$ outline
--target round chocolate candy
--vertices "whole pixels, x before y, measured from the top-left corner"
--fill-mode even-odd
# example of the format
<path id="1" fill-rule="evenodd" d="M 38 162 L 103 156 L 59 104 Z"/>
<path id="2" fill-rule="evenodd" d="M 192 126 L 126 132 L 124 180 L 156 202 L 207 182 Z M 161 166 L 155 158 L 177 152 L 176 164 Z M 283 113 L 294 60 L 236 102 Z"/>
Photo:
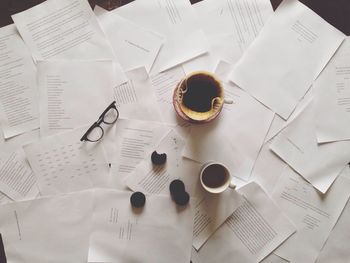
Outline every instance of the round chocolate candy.
<path id="1" fill-rule="evenodd" d="M 144 206 L 146 199 L 145 195 L 141 192 L 136 192 L 132 194 L 130 198 L 130 201 L 133 207 L 138 208 L 140 208 Z"/>
<path id="2" fill-rule="evenodd" d="M 166 162 L 167 156 L 165 153 L 161 154 L 159 154 L 155 151 L 154 151 L 151 156 L 151 160 L 153 164 L 157 165 L 161 165 L 165 163 Z"/>
<path id="3" fill-rule="evenodd" d="M 174 180 L 170 183 L 169 188 L 171 195 L 174 196 L 182 193 L 185 192 L 185 186 L 183 182 L 184 181 L 182 181 L 178 179 L 177 179 L 175 180 Z"/>
<path id="4" fill-rule="evenodd" d="M 190 197 L 188 193 L 186 192 L 182 192 L 184 193 L 178 194 L 174 196 L 173 197 L 174 200 L 177 205 L 183 206 L 187 205 L 190 199 Z"/>

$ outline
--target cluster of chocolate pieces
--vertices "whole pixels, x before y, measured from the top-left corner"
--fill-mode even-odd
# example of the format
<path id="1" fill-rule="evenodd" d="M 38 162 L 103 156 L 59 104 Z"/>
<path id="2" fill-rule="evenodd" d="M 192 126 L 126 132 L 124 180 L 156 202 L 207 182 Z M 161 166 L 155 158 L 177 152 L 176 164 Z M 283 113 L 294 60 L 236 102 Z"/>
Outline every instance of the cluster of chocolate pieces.
<path id="1" fill-rule="evenodd" d="M 189 194 L 185 191 L 185 186 L 182 180 L 176 179 L 171 182 L 169 186 L 170 193 L 175 203 L 180 206 L 184 206 L 188 204 L 190 198 Z M 131 195 L 130 199 L 131 205 L 136 208 L 140 208 L 144 206 L 146 201 L 146 199 L 145 195 L 141 192 L 135 192 Z M 151 156 L 151 160 L 154 165 L 161 165 L 165 164 L 167 157 L 168 156 L 164 153 L 162 154 L 158 154 L 155 150 Z"/>

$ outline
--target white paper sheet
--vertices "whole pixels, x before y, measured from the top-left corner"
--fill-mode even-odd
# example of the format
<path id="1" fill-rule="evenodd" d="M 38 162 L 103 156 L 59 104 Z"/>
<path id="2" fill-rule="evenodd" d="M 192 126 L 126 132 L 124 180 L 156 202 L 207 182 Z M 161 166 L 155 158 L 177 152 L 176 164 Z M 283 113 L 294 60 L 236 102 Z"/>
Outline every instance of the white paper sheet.
<path id="1" fill-rule="evenodd" d="M 87 191 L 66 195 L 27 201 L 13 203 L 1 206 L 0 213 L 0 229 L 6 253 L 7 262 L 19 263 L 28 262 L 45 263 L 49 262 L 56 263 L 83 263 L 87 262 L 90 229 L 92 220 L 93 196 L 93 192 Z"/>
<path id="2" fill-rule="evenodd" d="M 39 190 L 42 195 L 46 195 L 76 191 L 98 186 L 104 186 L 108 183 L 109 172 L 108 165 L 101 144 L 97 143 L 84 142 L 80 142 L 80 138 L 86 131 L 88 127 L 83 127 L 75 130 L 43 138 L 37 142 L 24 146 L 25 153 L 37 179 Z"/>
<path id="3" fill-rule="evenodd" d="M 14 200 L 34 199 L 39 193 L 36 182 L 36 179 L 33 172 L 26 159 L 25 153 L 24 153 L 22 148 L 12 149 L 3 145 L 0 152 L 0 191 L 7 195 L 9 197 Z"/>
<path id="4" fill-rule="evenodd" d="M 287 215 L 297 228 L 297 233 L 280 246 L 275 253 L 276 254 L 292 262 L 315 262 L 318 255 L 348 200 L 350 195 L 350 180 L 344 176 L 340 175 L 329 190 L 326 195 L 322 195 L 295 172 L 289 168 L 285 172 L 280 178 L 276 186 L 273 194 L 273 198 L 279 206 Z M 349 173 L 348 167 L 343 172 Z"/>
<path id="5" fill-rule="evenodd" d="M 323 144 L 317 144 L 313 103 L 311 102 L 299 116 L 292 122 L 272 141 L 271 148 L 274 152 L 322 193 L 325 193 L 345 166 L 349 161 L 350 151 L 350 141 L 345 141 Z"/>
<path id="6" fill-rule="evenodd" d="M 189 193 L 193 193 L 196 188 L 200 169 L 200 164 L 182 158 L 181 153 L 185 145 L 184 139 L 173 130 L 171 130 L 166 134 L 154 149 L 147 153 L 146 157 L 142 160 L 133 172 L 126 179 L 127 186 L 134 191 L 141 191 L 150 194 L 168 194 L 169 192 L 168 186 L 172 180 L 178 179 L 180 178 L 184 180 L 186 185 L 189 184 L 186 189 Z M 167 153 L 167 159 L 165 164 L 160 166 L 154 166 L 151 161 L 151 154 L 154 150 L 158 153 Z"/>
<path id="7" fill-rule="evenodd" d="M 13 19 L 21 35 L 31 51 L 35 60 L 62 59 L 111 59 L 113 55 L 111 48 L 104 35 L 87 0 L 50 0 L 45 2 L 12 16 Z"/>
<path id="8" fill-rule="evenodd" d="M 208 44 L 203 32 L 197 20 L 197 17 L 189 1 L 187 0 L 138 0 L 112 11 L 112 13 L 116 13 L 123 17 L 132 21 L 141 26 L 165 36 L 166 40 L 159 53 L 151 70 L 152 73 L 158 73 L 202 54 L 208 51 Z"/>
<path id="9" fill-rule="evenodd" d="M 178 83 L 185 77 L 185 73 L 181 65 L 160 73 L 156 74 L 150 77 L 152 84 L 154 88 L 157 99 L 158 105 L 159 105 L 164 122 L 174 125 L 182 125 L 183 121 L 178 117 L 174 109 L 173 102 L 173 93 Z"/>
<path id="10" fill-rule="evenodd" d="M 0 29 L 0 51 L 1 55 L 0 60 L 0 125 L 6 139 L 40 127 L 38 117 L 39 113 L 38 102 L 38 92 L 36 86 L 36 70 L 30 53 L 20 36 L 14 25 L 10 25 Z"/>
<path id="11" fill-rule="evenodd" d="M 350 245 L 349 247 L 350 232 L 348 231 L 349 227 L 350 213 L 350 203 L 349 200 L 343 211 L 338 221 L 329 236 L 318 257 L 316 261 L 318 263 L 326 263 L 330 262 L 335 263 L 341 263 L 348 262 L 350 257 Z"/>
<path id="12" fill-rule="evenodd" d="M 191 255 L 191 249 L 193 222 L 193 208 L 191 203 L 183 209 L 176 206 L 169 196 L 146 195 L 146 204 L 141 210 L 137 209 L 133 209 L 130 203 L 130 192 L 124 192 L 112 190 L 96 190 L 96 198 L 94 207 L 93 224 L 88 258 L 89 262 L 135 262 L 152 263 L 162 261 L 169 263 L 189 262 Z"/>
<path id="13" fill-rule="evenodd" d="M 350 87 L 349 83 L 350 71 L 350 38 L 347 38 L 343 43 L 335 55 L 314 84 L 315 98 L 315 118 L 317 139 L 319 143 L 329 142 L 350 139 Z"/>
<path id="14" fill-rule="evenodd" d="M 117 86 L 114 90 L 115 94 L 114 95 L 119 112 L 121 118 L 142 120 L 149 121 L 156 121 L 161 122 L 162 118 L 155 94 L 150 80 L 146 70 L 142 67 L 133 70 L 126 73 L 129 80 L 127 83 Z"/>
<path id="15" fill-rule="evenodd" d="M 154 62 L 165 39 L 162 35 L 143 28 L 136 24 L 120 16 L 116 13 L 108 12 L 102 8 L 96 6 L 94 11 L 97 16 L 99 23 L 106 36 L 110 42 L 113 50 L 118 60 L 125 71 L 131 70 L 140 67 L 144 66 L 148 72 L 149 72 Z"/>
<path id="16" fill-rule="evenodd" d="M 231 80 L 281 116 L 282 118 L 287 119 L 293 111 L 299 101 L 309 88 L 344 39 L 345 35 L 336 29 L 303 4 L 296 0 L 285 0 L 267 22 L 257 38 L 247 50 L 234 69 L 231 76 Z"/>
<path id="17" fill-rule="evenodd" d="M 193 238 L 193 247 L 199 251 L 205 243 L 226 220 L 244 202 L 244 200 L 237 191 L 230 189 L 225 190 L 223 193 L 217 194 L 211 194 L 207 192 L 200 186 L 195 191 L 194 195 L 197 199 L 195 209 L 194 225 Z"/>
<path id="18" fill-rule="evenodd" d="M 214 234 L 201 249 L 199 253 L 200 258 L 203 263 L 210 263 L 215 262 L 228 263 L 233 261 L 236 263 L 259 262 L 268 255 L 291 235 L 295 232 L 295 227 L 256 183 L 250 183 L 239 190 L 245 199 L 243 203 L 227 220 Z"/>
<path id="19" fill-rule="evenodd" d="M 165 166 L 155 167 L 152 163 L 149 155 L 138 165 L 132 174 L 127 178 L 126 183 L 129 188 L 135 191 L 140 191 L 150 194 L 165 194 L 169 195 L 169 185 L 172 180 L 179 179 L 184 181 L 186 190 L 191 196 L 196 198 L 195 207 L 195 218 L 193 240 L 193 246 L 198 250 L 214 232 L 232 213 L 241 203 L 242 199 L 237 192 L 230 189 L 219 195 L 213 195 L 206 192 L 201 186 L 199 180 L 199 176 L 201 165 L 192 161 L 181 158 L 181 153 L 184 146 L 184 140 L 178 135 L 174 131 L 170 131 L 162 140 L 159 144 L 156 149 L 158 153 L 167 153 L 167 160 Z"/>
<path id="20" fill-rule="evenodd" d="M 229 34 L 222 35 L 211 35 L 207 37 L 210 47 L 208 52 L 184 63 L 182 65 L 186 73 L 189 74 L 195 71 L 203 71 L 214 72 L 220 61 L 224 61 L 228 63 L 235 64 L 243 54 L 244 50 L 242 46 L 238 42 L 235 35 Z"/>
<path id="21" fill-rule="evenodd" d="M 275 185 L 287 165 L 286 163 L 270 150 L 270 143 L 265 143 L 262 147 L 257 158 L 252 171 L 250 178 L 251 181 L 254 181 L 260 185 L 269 196 L 271 195 Z"/>
<path id="22" fill-rule="evenodd" d="M 236 0 L 207 0 L 196 3 L 193 6 L 197 14 L 202 27 L 210 44 L 210 48 L 209 52 L 185 63 L 184 68 L 187 73 L 196 70 L 201 70 L 214 71 L 219 61 L 222 60 L 233 64 L 236 63 L 246 49 L 259 33 L 265 22 L 273 12 L 271 4 L 269 0 L 259 0 L 261 1 L 249 0 L 244 1 Z"/>
<path id="23" fill-rule="evenodd" d="M 112 126 L 107 130 L 105 130 L 105 134 L 102 142 L 105 150 L 108 161 L 111 165 L 111 173 L 113 182 L 113 186 L 117 189 L 125 189 L 125 178 L 132 173 L 136 167 L 150 152 L 154 150 L 161 139 L 169 130 L 169 128 L 160 123 L 134 120 L 119 119 L 116 124 Z"/>
<path id="24" fill-rule="evenodd" d="M 3 193 L 1 191 L 0 194 L 0 205 L 12 202 L 13 200 L 11 199 Z"/>
<path id="25" fill-rule="evenodd" d="M 271 141 L 271 139 L 275 137 L 282 130 L 286 127 L 297 117 L 314 98 L 314 93 L 312 88 L 310 88 L 304 96 L 299 102 L 293 112 L 287 120 L 282 119 L 278 114 L 275 114 L 274 118 L 271 124 L 268 134 L 266 135 L 265 142 Z"/>
<path id="26" fill-rule="evenodd" d="M 40 130 L 41 136 L 46 136 L 80 127 L 84 125 L 92 125 L 109 104 L 113 101 L 114 91 L 114 74 L 113 65 L 111 61 L 76 62 L 50 61 L 52 62 L 40 62 L 38 65 L 38 82 L 40 93 Z"/>
<path id="27" fill-rule="evenodd" d="M 269 128 L 274 115 L 271 111 L 248 94 L 231 83 L 224 83 L 225 93 L 226 97 L 233 99 L 234 104 L 225 105 L 219 117 L 211 123 L 198 126 L 192 126 L 190 135 L 183 153 L 185 157 L 204 163 L 210 160 L 215 160 L 225 164 L 229 169 L 232 175 L 248 182 L 254 164 Z"/>

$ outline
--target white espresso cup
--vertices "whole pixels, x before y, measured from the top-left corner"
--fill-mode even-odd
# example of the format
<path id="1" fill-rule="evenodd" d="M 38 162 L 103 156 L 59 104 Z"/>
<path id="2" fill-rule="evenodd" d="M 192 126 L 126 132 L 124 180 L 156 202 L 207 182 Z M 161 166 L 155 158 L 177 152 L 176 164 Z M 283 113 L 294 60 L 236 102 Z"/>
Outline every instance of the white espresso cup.
<path id="1" fill-rule="evenodd" d="M 207 163 L 202 166 L 200 173 L 200 182 L 203 188 L 210 193 L 216 194 L 224 192 L 227 188 L 230 188 L 235 189 L 236 186 L 231 182 L 232 178 L 228 169 L 224 164 L 212 161 Z"/>

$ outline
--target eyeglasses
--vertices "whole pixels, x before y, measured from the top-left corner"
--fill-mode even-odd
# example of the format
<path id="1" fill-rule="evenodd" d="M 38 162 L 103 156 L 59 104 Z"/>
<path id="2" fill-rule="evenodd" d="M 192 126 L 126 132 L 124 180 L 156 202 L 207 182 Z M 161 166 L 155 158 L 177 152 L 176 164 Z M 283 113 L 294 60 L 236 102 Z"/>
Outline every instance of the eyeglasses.
<path id="1" fill-rule="evenodd" d="M 103 137 L 104 133 L 104 131 L 102 127 L 101 128 L 101 123 L 106 123 L 104 124 L 110 125 L 114 124 L 118 119 L 119 115 L 119 112 L 116 106 L 116 101 L 113 101 L 103 112 L 98 119 L 86 132 L 82 137 L 80 140 L 81 141 L 97 142 L 98 141 Z"/>

